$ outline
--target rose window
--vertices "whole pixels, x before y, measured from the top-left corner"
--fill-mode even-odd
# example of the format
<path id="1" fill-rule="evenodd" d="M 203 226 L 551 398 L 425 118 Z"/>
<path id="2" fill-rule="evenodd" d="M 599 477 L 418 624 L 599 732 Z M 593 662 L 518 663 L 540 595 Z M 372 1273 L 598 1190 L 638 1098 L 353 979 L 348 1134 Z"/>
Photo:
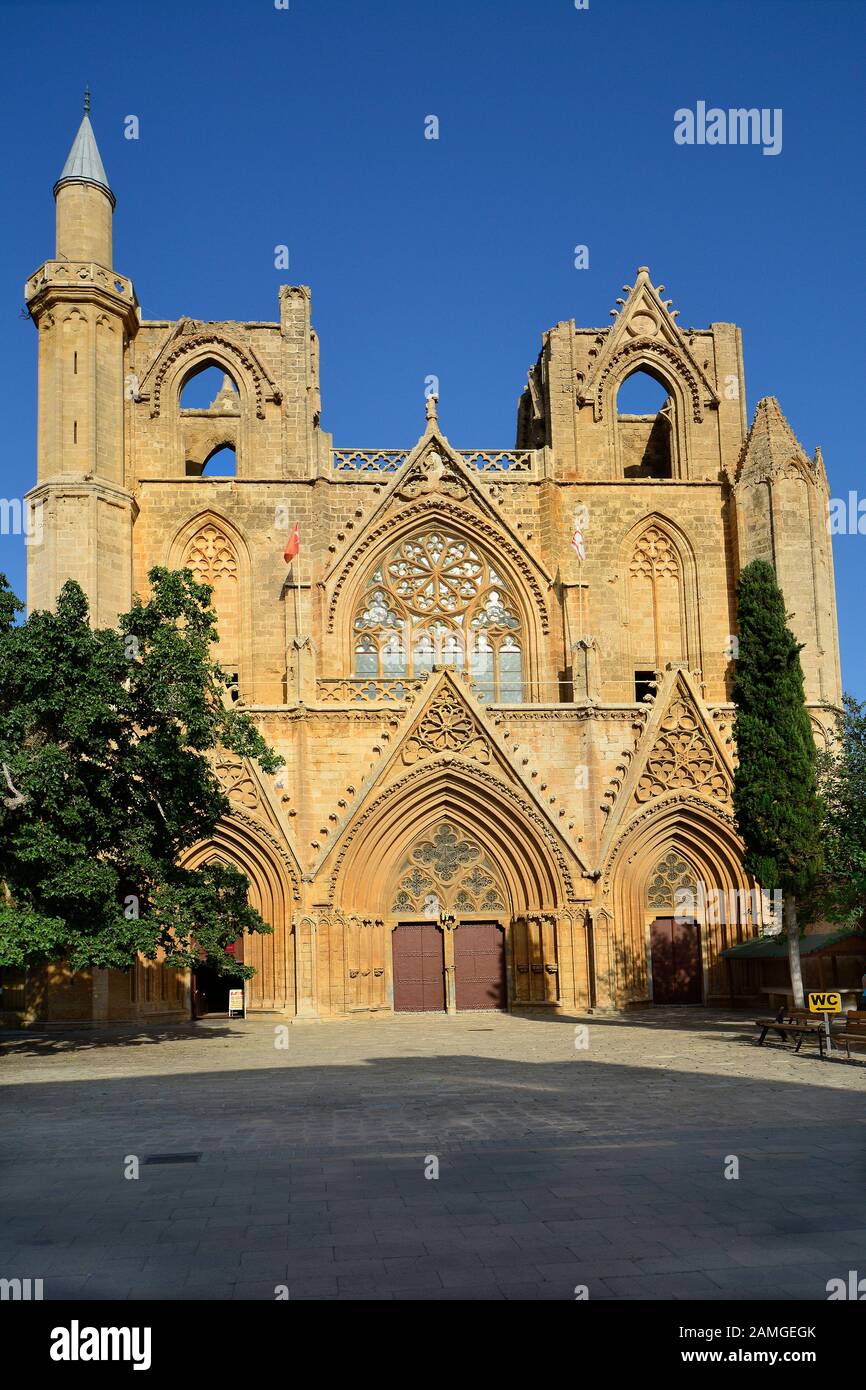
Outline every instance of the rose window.
<path id="1" fill-rule="evenodd" d="M 430 838 L 417 843 L 404 861 L 392 906 L 392 912 L 437 916 L 440 911 L 454 910 L 476 914 L 488 911 L 500 914 L 506 909 L 505 892 L 496 870 L 480 845 L 448 822 L 442 822 Z"/>
<path id="2" fill-rule="evenodd" d="M 477 694 L 490 701 L 513 703 L 523 700 L 524 645 L 519 610 L 501 574 L 468 540 L 439 529 L 402 541 L 373 573 L 355 611 L 353 626 L 354 668 L 356 676 L 378 678 L 424 675 L 437 665 L 470 672 Z"/>

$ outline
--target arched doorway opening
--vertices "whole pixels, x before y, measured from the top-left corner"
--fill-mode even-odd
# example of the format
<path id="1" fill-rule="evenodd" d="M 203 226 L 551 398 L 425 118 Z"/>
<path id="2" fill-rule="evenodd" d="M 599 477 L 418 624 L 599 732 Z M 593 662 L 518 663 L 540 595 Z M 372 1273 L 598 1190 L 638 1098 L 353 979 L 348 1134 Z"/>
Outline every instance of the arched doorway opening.
<path id="1" fill-rule="evenodd" d="M 428 834 L 420 836 L 401 859 L 390 895 L 393 999 L 394 1012 L 493 1009 L 508 1007 L 505 925 L 509 914 L 507 892 L 497 865 L 476 837 L 449 819 L 444 819 Z"/>
<path id="2" fill-rule="evenodd" d="M 193 1018 L 203 1018 L 209 1016 L 227 1017 L 229 1013 L 229 999 L 230 991 L 244 988 L 243 978 L 220 974 L 213 968 L 201 963 L 193 969 L 192 996 Z M 236 957 L 242 962 L 243 954 L 243 939 L 236 945 Z"/>
<path id="3" fill-rule="evenodd" d="M 698 874 L 690 863 L 674 849 L 670 849 L 658 861 L 647 888 L 646 903 L 651 916 L 649 927 L 650 976 L 653 1002 L 658 1005 L 685 1004 L 701 1004 L 703 997 L 703 979 L 700 924 L 695 916 L 698 888 Z"/>
<path id="4" fill-rule="evenodd" d="M 386 1007 L 400 1007 L 402 939 L 426 940 L 431 961 L 439 958 L 438 929 L 447 1012 L 470 1007 L 556 1006 L 572 998 L 575 985 L 574 932 L 568 915 L 563 940 L 559 927 L 574 891 L 565 850 L 541 824 L 523 794 L 489 771 L 485 747 L 469 740 L 473 762 L 447 752 L 433 755 L 410 748 L 410 770 L 372 802 L 348 834 L 332 877 L 333 906 L 339 913 L 375 917 L 386 924 L 382 961 Z M 398 934 L 399 927 L 414 923 L 423 930 Z"/>
<path id="5" fill-rule="evenodd" d="M 255 1012 L 293 1013 L 295 1006 L 295 976 L 294 939 L 291 929 L 292 904 L 296 897 L 296 872 L 246 817 L 243 821 L 230 816 L 219 823 L 211 840 L 194 848 L 184 860 L 185 867 L 193 868 L 215 860 L 234 866 L 246 875 L 249 881 L 249 902 L 272 929 L 270 933 L 243 936 L 231 949 L 239 962 L 253 966 L 255 974 L 245 982 L 236 977 L 222 976 L 204 965 L 195 969 L 192 983 L 193 1012 L 195 1008 L 195 989 L 199 988 L 205 997 L 202 1002 L 207 1013 L 225 1013 L 228 1009 L 228 989 L 244 987 L 246 1011 Z M 241 766 L 237 771 L 238 778 L 244 774 Z"/>
<path id="6" fill-rule="evenodd" d="M 639 1002 L 695 1004 L 730 1001 L 730 985 L 721 952 L 728 946 L 754 936 L 759 921 L 759 894 L 742 865 L 742 849 L 730 816 L 693 798 L 687 806 L 674 797 L 659 805 L 649 820 L 634 822 L 619 841 L 610 873 L 610 925 L 611 991 L 617 1003 Z"/>

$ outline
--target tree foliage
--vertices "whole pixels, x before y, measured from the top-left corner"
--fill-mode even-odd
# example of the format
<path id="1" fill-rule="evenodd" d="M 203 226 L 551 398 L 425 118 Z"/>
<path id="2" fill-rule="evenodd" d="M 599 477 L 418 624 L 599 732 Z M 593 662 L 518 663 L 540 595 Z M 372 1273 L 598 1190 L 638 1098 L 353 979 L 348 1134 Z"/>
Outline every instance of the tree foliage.
<path id="1" fill-rule="evenodd" d="M 799 645 L 787 626 L 784 602 L 773 568 L 765 561 L 755 560 L 743 569 L 738 586 L 739 647 L 733 693 L 736 710 L 734 729 L 738 760 L 734 786 L 734 805 L 737 825 L 746 847 L 745 866 L 765 889 L 778 889 L 797 897 L 807 892 L 821 869 L 820 814 L 814 739 L 805 700 Z"/>
<path id="2" fill-rule="evenodd" d="M 826 918 L 866 928 L 866 703 L 860 704 L 852 695 L 846 695 L 837 722 L 835 741 L 818 758 L 819 785 L 824 808 L 822 833 L 825 865 L 816 893 L 817 910 Z"/>
<path id="3" fill-rule="evenodd" d="M 139 953 L 152 960 L 161 947 L 170 966 L 189 966 L 203 959 L 225 973 L 251 975 L 225 949 L 243 933 L 271 930 L 247 902 L 247 878 L 233 867 L 213 862 L 191 870 L 177 862 L 196 843 L 209 837 L 230 806 L 212 770 L 212 754 L 219 746 L 256 761 L 268 773 L 281 765 L 247 716 L 225 705 L 226 678 L 211 657 L 216 631 L 210 586 L 198 584 L 190 572 L 154 568 L 149 572 L 150 598 L 136 601 L 114 630 L 91 629 L 87 597 L 75 581 L 65 583 L 54 611 L 35 611 L 23 625 L 13 625 L 19 604 L 0 575 L 0 807 L 0 965 L 21 967 L 63 956 L 72 967 L 129 967 Z"/>

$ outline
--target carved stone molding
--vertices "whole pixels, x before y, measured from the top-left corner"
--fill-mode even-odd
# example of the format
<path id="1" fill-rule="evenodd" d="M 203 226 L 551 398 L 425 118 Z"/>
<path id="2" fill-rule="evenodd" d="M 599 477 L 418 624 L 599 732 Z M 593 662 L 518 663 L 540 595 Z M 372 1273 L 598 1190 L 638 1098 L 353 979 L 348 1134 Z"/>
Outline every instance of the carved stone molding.
<path id="1" fill-rule="evenodd" d="M 257 817 L 232 807 L 230 819 L 244 825 L 265 841 L 278 856 L 286 871 L 291 888 L 292 897 L 295 904 L 300 901 L 299 867 L 291 855 L 270 828 Z"/>
<path id="2" fill-rule="evenodd" d="M 139 400 L 151 399 L 151 417 L 160 416 L 162 389 L 166 376 L 176 363 L 209 347 L 226 354 L 243 368 L 253 383 L 257 418 L 264 419 L 264 401 L 278 402 L 282 399 L 280 391 L 251 348 L 224 334 L 210 331 L 204 326 L 193 324 L 190 331 L 182 331 L 156 361 L 152 385 L 147 382 L 151 369 L 146 374 L 139 393 Z"/>
<path id="3" fill-rule="evenodd" d="M 554 709 L 508 708 L 507 713 L 497 707 L 489 707 L 485 712 L 497 722 L 502 722 L 510 725 L 514 723 L 531 723 L 551 721 L 563 721 L 570 722 L 601 719 L 616 722 L 626 722 L 634 724 L 636 728 L 641 728 L 646 721 L 646 709 L 605 707 L 600 705 L 585 705 L 583 706 L 564 706 Z"/>
<path id="4" fill-rule="evenodd" d="M 234 807 L 254 811 L 260 804 L 259 791 L 244 760 L 228 750 L 221 748 L 217 752 L 214 763 L 214 771 L 223 791 Z"/>
<path id="5" fill-rule="evenodd" d="M 463 703 L 445 689 L 435 697 L 403 747 L 403 761 L 408 765 L 445 753 L 459 753 L 464 757 L 483 764 L 490 762 L 490 747 L 479 730 L 471 713 Z"/>
<path id="6" fill-rule="evenodd" d="M 473 779 L 490 787 L 491 795 L 509 802 L 520 811 L 538 832 L 559 872 L 568 902 L 576 900 L 573 869 L 561 842 L 533 804 L 513 788 L 476 763 L 467 764 L 458 757 L 443 756 L 415 767 L 382 791 L 373 801 L 368 804 L 347 830 L 340 844 L 328 883 L 328 900 L 333 902 L 342 866 L 352 845 L 366 825 L 379 814 L 383 805 L 420 778 L 426 777 L 432 768 L 436 769 L 453 767 L 465 774 L 470 771 Z"/>
<path id="7" fill-rule="evenodd" d="M 413 464 L 398 490 L 399 496 L 411 500 L 428 494 L 440 494 L 461 501 L 467 497 L 469 490 L 466 482 L 451 460 L 432 444 L 419 459 Z"/>
<path id="8" fill-rule="evenodd" d="M 601 371 L 590 393 L 584 392 L 580 397 L 581 402 L 592 402 L 595 421 L 601 421 L 603 417 L 605 389 L 608 380 L 628 373 L 629 363 L 635 358 L 661 359 L 664 369 L 675 374 L 684 384 L 691 401 L 693 421 L 700 424 L 703 419 L 703 408 L 701 382 L 683 355 L 674 350 L 672 346 L 649 337 L 637 337 L 625 343 L 610 358 Z"/>
<path id="9" fill-rule="evenodd" d="M 698 791 L 718 802 L 728 804 L 731 798 L 731 783 L 730 774 L 706 736 L 697 715 L 686 701 L 681 698 L 672 702 L 660 724 L 655 741 L 635 791 L 635 800 L 643 802 L 669 791 Z"/>
<path id="10" fill-rule="evenodd" d="M 662 815 L 672 808 L 676 808 L 677 814 L 687 821 L 687 810 L 693 809 L 718 821 L 725 829 L 728 834 L 739 839 L 732 811 L 702 796 L 692 793 L 679 795 L 672 794 L 665 797 L 664 801 L 652 801 L 640 812 L 632 817 L 621 831 L 607 857 L 602 878 L 602 896 L 609 897 L 611 880 L 616 864 L 626 843 L 632 839 L 638 829 L 650 819 Z"/>
<path id="11" fill-rule="evenodd" d="M 549 629 L 549 617 L 546 601 L 537 575 L 521 551 L 499 527 L 475 509 L 470 512 L 451 498 L 438 495 L 419 497 L 398 511 L 389 515 L 363 535 L 355 548 L 345 561 L 335 581 L 328 608 L 328 631 L 333 632 L 340 597 L 352 572 L 381 541 L 398 530 L 405 530 L 408 523 L 415 521 L 420 525 L 429 518 L 447 519 L 465 532 L 468 526 L 473 538 L 488 544 L 494 552 L 506 556 L 519 572 L 530 593 L 538 611 L 542 632 L 547 633 Z"/>

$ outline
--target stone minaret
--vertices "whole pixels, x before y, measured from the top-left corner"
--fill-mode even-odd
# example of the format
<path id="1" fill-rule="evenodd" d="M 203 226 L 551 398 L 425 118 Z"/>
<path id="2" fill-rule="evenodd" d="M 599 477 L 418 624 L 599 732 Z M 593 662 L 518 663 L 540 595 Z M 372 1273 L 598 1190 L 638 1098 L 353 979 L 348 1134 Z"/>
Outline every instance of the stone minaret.
<path id="1" fill-rule="evenodd" d="M 801 655 L 807 702 L 838 706 L 842 699 L 831 538 L 828 525 L 829 488 L 820 449 L 811 460 L 799 443 L 774 396 L 761 399 L 741 453 L 735 486 L 741 566 L 759 557 L 774 565 L 790 617 L 790 627 L 803 647 Z"/>
<path id="2" fill-rule="evenodd" d="M 74 577 L 89 595 L 93 625 L 110 626 L 131 602 L 131 553 L 134 500 L 124 485 L 124 354 L 140 322 L 132 282 L 112 269 L 112 218 L 115 204 L 89 119 L 90 93 L 85 94 L 84 115 L 54 192 L 56 204 L 56 258 L 46 262 L 27 280 L 24 297 L 39 334 L 38 480 L 27 501 L 38 510 L 28 551 L 28 608 L 51 608 L 64 581 Z"/>

